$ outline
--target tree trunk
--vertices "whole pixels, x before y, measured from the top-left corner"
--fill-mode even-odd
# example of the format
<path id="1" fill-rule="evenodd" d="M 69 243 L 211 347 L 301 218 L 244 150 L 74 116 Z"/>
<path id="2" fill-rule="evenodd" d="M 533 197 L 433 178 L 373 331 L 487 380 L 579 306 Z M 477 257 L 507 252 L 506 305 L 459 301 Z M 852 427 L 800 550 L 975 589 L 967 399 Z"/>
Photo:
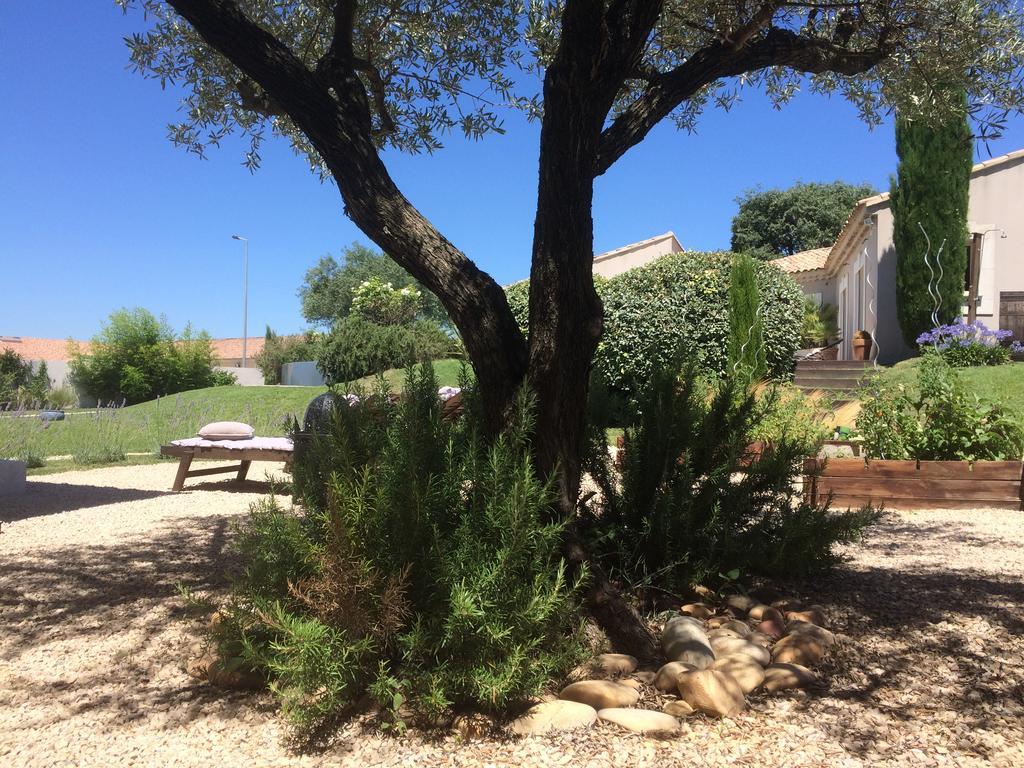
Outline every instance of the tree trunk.
<path id="1" fill-rule="evenodd" d="M 602 4 L 586 0 L 567 2 L 560 53 L 546 74 L 538 204 L 531 275 L 530 342 L 529 351 L 507 303 L 504 291 L 436 230 L 395 186 L 375 147 L 367 93 L 352 64 L 351 29 L 336 29 L 330 60 L 314 74 L 279 40 L 247 18 L 234 3 L 223 0 L 168 0 L 177 12 L 193 25 L 209 45 L 229 58 L 245 75 L 253 80 L 311 141 L 337 183 L 348 216 L 374 242 L 439 298 L 463 337 L 476 374 L 490 428 L 495 432 L 502 426 L 516 392 L 528 372 L 538 397 L 537 449 L 541 472 L 557 473 L 561 508 L 566 515 L 576 512 L 590 365 L 601 331 L 601 308 L 592 279 L 593 224 L 591 214 L 596 153 L 603 121 L 656 16 L 657 2 L 651 2 L 637 28 L 620 23 L 609 29 Z M 591 570 L 590 610 L 617 648 L 647 660 L 657 656 L 656 644 L 637 613 L 595 565 Z M 565 549 L 571 566 L 578 571 L 589 559 L 571 528 Z M 610 58 L 626 57 L 613 65 Z"/>
<path id="2" fill-rule="evenodd" d="M 537 394 L 536 447 L 540 472 L 557 477 L 560 509 L 570 521 L 565 548 L 567 560 L 574 571 L 590 568 L 587 609 L 615 647 L 649 663 L 660 657 L 658 645 L 639 614 L 609 580 L 598 563 L 591 563 L 574 525 L 580 486 L 591 362 L 603 329 L 602 305 L 593 285 L 593 182 L 603 123 L 621 84 L 617 73 L 609 75 L 605 69 L 609 49 L 621 53 L 621 47 L 609 46 L 599 4 L 577 2 L 566 5 L 561 51 L 545 73 L 538 198 L 530 282 L 529 382 Z"/>

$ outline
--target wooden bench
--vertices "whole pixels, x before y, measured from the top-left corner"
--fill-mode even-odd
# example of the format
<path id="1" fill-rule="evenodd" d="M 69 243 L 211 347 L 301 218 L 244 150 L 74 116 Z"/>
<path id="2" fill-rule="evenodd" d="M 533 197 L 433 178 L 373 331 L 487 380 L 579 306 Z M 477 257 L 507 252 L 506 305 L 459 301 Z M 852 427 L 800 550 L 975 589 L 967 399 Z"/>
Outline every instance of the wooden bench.
<path id="1" fill-rule="evenodd" d="M 252 461 L 284 462 L 289 465 L 293 457 L 293 448 L 263 448 L 240 445 L 236 447 L 227 447 L 222 444 L 212 445 L 208 444 L 184 445 L 173 443 L 161 446 L 160 455 L 179 458 L 179 463 L 172 491 L 181 491 L 187 478 L 236 472 L 236 480 L 245 480 Z M 238 461 L 238 464 L 197 469 L 190 469 L 193 459 Z M 253 441 L 239 441 L 243 443 L 250 443 Z"/>

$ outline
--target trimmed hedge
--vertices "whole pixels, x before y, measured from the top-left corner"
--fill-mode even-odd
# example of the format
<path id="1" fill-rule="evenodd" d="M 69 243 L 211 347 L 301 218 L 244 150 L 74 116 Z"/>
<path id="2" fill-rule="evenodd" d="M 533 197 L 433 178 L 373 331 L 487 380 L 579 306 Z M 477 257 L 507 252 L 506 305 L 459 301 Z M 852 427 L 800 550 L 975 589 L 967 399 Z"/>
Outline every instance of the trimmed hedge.
<path id="1" fill-rule="evenodd" d="M 605 330 L 595 356 L 594 368 L 611 390 L 632 394 L 640 383 L 647 381 L 655 367 L 669 367 L 681 345 L 708 371 L 722 375 L 727 367 L 729 336 L 729 281 L 733 254 L 726 252 L 688 252 L 669 255 L 606 280 L 594 280 L 604 306 Z M 756 282 L 762 302 L 762 329 L 768 373 L 771 378 L 784 379 L 790 377 L 803 323 L 803 293 L 790 277 L 768 263 L 756 263 Z M 521 327 L 526 330 L 528 315 L 528 280 L 506 287 L 509 304 Z"/>

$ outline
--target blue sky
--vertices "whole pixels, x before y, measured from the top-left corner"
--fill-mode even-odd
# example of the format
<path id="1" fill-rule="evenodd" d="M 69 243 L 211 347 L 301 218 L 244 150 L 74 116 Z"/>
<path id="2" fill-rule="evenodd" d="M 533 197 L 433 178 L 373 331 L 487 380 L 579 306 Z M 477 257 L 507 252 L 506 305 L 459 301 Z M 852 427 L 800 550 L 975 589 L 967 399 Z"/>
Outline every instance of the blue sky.
<path id="1" fill-rule="evenodd" d="M 174 118 L 178 97 L 128 70 L 124 36 L 142 27 L 140 15 L 123 16 L 111 0 L 37 0 L 0 3 L 0 190 L 0 335 L 89 338 L 114 308 L 140 306 L 165 314 L 176 329 L 190 322 L 216 336 L 240 336 L 242 308 L 242 245 L 229 238 L 235 231 L 250 238 L 249 331 L 260 335 L 267 324 L 284 333 L 304 327 L 296 292 L 306 269 L 327 253 L 338 254 L 350 241 L 367 239 L 344 217 L 336 188 L 319 182 L 285 144 L 266 146 L 261 170 L 251 175 L 242 165 L 242 147 L 228 143 L 204 162 L 169 145 L 165 125 Z M 884 190 L 896 165 L 891 125 L 869 132 L 846 102 L 804 94 L 781 112 L 753 91 L 730 113 L 708 112 L 693 136 L 663 124 L 596 183 L 595 250 L 601 252 L 672 229 L 688 249 L 727 248 L 736 196 L 751 186 L 780 187 L 799 180 L 868 182 Z M 453 135 L 435 156 L 388 155 L 386 160 L 401 188 L 446 235 L 502 283 L 528 275 L 537 175 L 537 127 L 509 114 L 506 134 L 471 143 Z M 993 155 L 1024 147 L 1024 119 L 1014 118 L 1004 138 L 989 145 Z"/>

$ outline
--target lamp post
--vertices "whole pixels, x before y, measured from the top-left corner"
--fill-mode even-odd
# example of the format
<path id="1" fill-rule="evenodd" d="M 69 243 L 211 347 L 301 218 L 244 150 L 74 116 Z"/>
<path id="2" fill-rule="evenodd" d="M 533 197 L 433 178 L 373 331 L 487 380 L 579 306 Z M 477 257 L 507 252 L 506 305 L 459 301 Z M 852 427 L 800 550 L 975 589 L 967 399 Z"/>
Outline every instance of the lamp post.
<path id="1" fill-rule="evenodd" d="M 246 369 L 247 355 L 247 306 L 248 284 L 248 239 L 238 234 L 233 234 L 232 239 L 244 242 L 244 282 L 243 305 L 243 323 L 242 354 L 241 367 Z"/>

